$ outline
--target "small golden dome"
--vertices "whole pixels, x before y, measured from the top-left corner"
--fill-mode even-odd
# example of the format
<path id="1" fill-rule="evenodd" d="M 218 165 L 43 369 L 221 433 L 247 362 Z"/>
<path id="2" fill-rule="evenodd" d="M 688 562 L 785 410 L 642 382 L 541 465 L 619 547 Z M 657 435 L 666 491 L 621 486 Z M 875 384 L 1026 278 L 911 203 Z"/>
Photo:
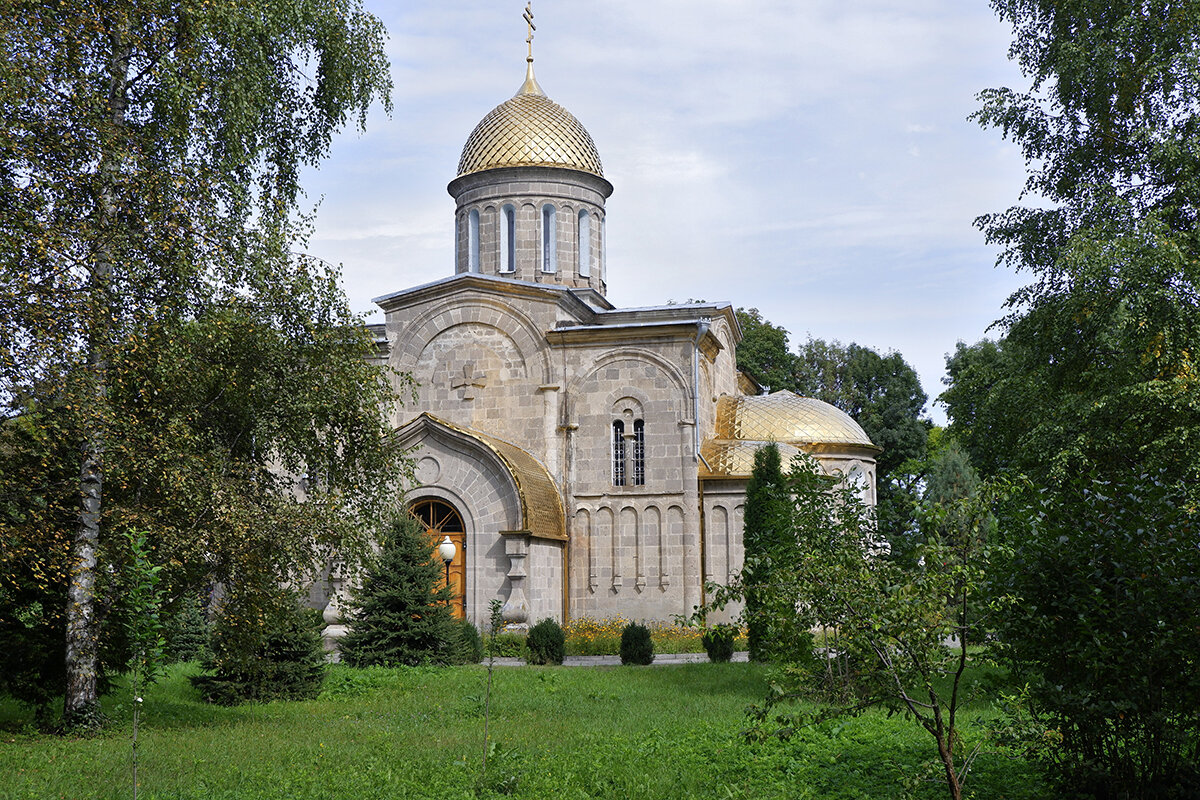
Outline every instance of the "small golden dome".
<path id="1" fill-rule="evenodd" d="M 699 477 L 728 478 L 748 477 L 752 473 L 755 453 L 769 441 L 777 444 L 783 465 L 787 465 L 799 452 L 822 453 L 857 453 L 871 459 L 880 450 L 849 415 L 832 405 L 816 399 L 799 396 L 789 391 L 779 391 L 769 395 L 747 396 L 724 396 L 718 399 L 715 436 L 702 443 L 701 454 L 704 459 Z"/>
<path id="2" fill-rule="evenodd" d="M 779 391 L 768 395 L 733 397 L 729 396 L 721 397 L 718 402 L 715 438 L 729 440 L 827 445 L 834 444 L 876 448 L 864 431 L 849 415 L 832 405 L 816 399 L 799 396 L 789 391 Z"/>
<path id="3" fill-rule="evenodd" d="M 504 167 L 541 166 L 574 169 L 603 177 L 601 161 L 593 140 L 582 124 L 568 111 L 548 98 L 534 79 L 531 62 L 525 82 L 514 97 L 497 106 L 481 120 L 470 135 L 462 151 L 457 176 Z"/>

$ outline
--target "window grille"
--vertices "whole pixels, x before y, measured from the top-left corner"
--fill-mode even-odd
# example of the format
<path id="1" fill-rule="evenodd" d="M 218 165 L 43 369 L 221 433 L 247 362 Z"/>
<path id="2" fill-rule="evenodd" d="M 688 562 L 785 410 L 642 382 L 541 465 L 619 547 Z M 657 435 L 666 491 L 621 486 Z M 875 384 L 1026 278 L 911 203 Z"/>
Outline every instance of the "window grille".
<path id="1" fill-rule="evenodd" d="M 614 486 L 626 486 L 625 449 L 625 433 L 623 421 L 617 420 L 612 423 L 612 470 Z"/>
<path id="2" fill-rule="evenodd" d="M 638 486 L 645 485 L 645 434 L 644 421 L 640 419 L 633 423 L 634 434 L 632 471 L 633 485 Z"/>

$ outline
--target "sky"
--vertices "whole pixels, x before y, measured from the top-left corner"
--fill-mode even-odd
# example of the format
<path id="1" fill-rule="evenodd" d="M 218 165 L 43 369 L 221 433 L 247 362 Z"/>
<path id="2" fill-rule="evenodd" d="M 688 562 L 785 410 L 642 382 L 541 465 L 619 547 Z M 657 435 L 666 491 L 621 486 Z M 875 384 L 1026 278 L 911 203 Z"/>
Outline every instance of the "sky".
<path id="1" fill-rule="evenodd" d="M 535 71 L 545 93 L 576 116 L 593 136 L 614 192 L 606 207 L 608 299 L 621 308 L 697 299 L 759 309 L 766 319 L 790 331 L 792 347 L 811 337 L 899 352 L 921 377 L 931 418 L 944 424 L 944 411 L 931 402 L 942 390 L 946 353 L 984 337 L 1023 277 L 995 264 L 997 251 L 972 224 L 977 216 L 1018 204 L 1026 172 L 1019 148 L 968 119 L 983 88 L 1028 85 L 1007 55 L 1012 33 L 983 0 L 543 0 L 533 2 Z M 335 137 L 330 157 L 304 177 L 308 205 L 317 205 L 315 229 L 306 250 L 340 267 L 352 307 L 375 323 L 383 317 L 371 299 L 453 274 L 453 202 L 446 190 L 468 135 L 483 115 L 515 93 L 525 77 L 526 29 L 519 0 L 363 0 L 386 27 L 394 87 L 392 115 L 374 107 L 363 134 L 351 128 Z"/>

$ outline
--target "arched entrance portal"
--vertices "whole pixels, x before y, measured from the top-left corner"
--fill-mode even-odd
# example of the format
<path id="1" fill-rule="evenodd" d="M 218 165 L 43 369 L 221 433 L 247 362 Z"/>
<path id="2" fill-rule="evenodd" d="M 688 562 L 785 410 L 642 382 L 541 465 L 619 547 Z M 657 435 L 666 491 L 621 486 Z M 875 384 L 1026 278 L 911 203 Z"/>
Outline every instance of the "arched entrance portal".
<path id="1" fill-rule="evenodd" d="M 409 510 L 424 527 L 435 548 L 448 535 L 456 548 L 456 553 L 449 570 L 452 612 L 456 618 L 465 618 L 465 554 L 466 546 L 464 525 L 461 517 L 455 508 L 441 499 L 433 498 L 422 498 L 412 503 Z M 444 571 L 438 587 L 444 584 Z"/>

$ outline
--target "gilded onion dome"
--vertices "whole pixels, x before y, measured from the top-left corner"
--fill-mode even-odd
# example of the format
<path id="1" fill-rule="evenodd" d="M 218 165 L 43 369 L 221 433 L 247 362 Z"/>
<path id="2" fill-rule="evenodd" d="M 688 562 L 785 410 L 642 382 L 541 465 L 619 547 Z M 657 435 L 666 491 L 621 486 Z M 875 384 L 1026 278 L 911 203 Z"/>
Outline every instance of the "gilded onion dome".
<path id="1" fill-rule="evenodd" d="M 701 451 L 707 466 L 701 469 L 701 477 L 742 477 L 751 475 L 755 451 L 768 442 L 776 442 L 785 465 L 798 453 L 856 452 L 871 456 L 881 451 L 849 415 L 832 405 L 816 399 L 799 396 L 789 391 L 779 391 L 769 395 L 749 396 L 724 396 L 718 399 L 715 436 L 704 442 Z"/>
<path id="2" fill-rule="evenodd" d="M 528 66 L 526 80 L 514 97 L 497 106 L 482 119 L 471 133 L 462 151 L 457 172 L 458 176 L 504 167 L 540 166 L 573 169 L 603 177 L 601 161 L 595 145 L 589 133 L 574 115 L 547 97 L 534 77 L 531 61 Z"/>

